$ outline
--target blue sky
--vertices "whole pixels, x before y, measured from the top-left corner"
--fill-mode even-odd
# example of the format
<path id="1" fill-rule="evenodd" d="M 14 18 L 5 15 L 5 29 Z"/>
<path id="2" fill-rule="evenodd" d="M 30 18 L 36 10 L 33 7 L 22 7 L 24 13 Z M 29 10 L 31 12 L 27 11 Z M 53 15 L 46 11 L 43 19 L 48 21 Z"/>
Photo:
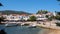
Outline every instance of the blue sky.
<path id="1" fill-rule="evenodd" d="M 31 13 L 36 13 L 37 11 L 42 9 L 43 10 L 47 10 L 52 12 L 56 11 L 60 11 L 60 6 L 58 4 L 60 3 L 55 0 L 0 0 L 0 2 L 5 6 L 1 7 L 0 6 L 0 10 L 12 10 L 23 11 Z"/>

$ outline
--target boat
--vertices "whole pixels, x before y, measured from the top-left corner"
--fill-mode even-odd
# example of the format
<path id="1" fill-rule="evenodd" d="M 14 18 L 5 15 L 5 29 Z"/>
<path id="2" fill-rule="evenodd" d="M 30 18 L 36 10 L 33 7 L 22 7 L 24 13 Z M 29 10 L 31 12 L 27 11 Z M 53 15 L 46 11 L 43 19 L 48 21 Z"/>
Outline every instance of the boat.
<path id="1" fill-rule="evenodd" d="M 10 27 L 17 26 L 17 24 L 5 24 L 6 27 Z"/>
<path id="2" fill-rule="evenodd" d="M 30 26 L 29 24 L 29 28 L 36 28 L 36 24 L 31 24 Z"/>
<path id="3" fill-rule="evenodd" d="M 8 24 L 5 24 L 5 26 L 8 26 Z"/>

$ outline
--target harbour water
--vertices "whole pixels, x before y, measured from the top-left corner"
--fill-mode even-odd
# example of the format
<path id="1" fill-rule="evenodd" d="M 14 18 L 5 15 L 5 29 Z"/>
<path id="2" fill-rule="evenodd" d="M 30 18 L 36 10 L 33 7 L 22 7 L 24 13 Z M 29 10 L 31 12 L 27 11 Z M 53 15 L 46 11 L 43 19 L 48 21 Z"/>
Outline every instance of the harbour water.
<path id="1" fill-rule="evenodd" d="M 43 32 L 47 32 L 48 30 L 47 29 L 39 28 L 40 27 L 34 28 L 29 28 L 26 26 L 20 26 L 8 27 L 3 26 L 5 25 L 0 25 L 0 29 L 5 29 L 5 32 L 7 32 L 7 34 L 46 34 Z"/>

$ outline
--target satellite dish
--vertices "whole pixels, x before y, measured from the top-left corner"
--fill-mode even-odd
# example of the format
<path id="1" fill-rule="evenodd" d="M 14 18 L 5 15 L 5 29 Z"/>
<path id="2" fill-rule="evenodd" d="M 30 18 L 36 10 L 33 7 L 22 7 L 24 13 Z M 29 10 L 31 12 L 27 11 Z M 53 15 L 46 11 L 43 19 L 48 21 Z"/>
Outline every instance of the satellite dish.
<path id="1" fill-rule="evenodd" d="M 0 2 L 0 6 L 4 6 L 1 4 Z"/>

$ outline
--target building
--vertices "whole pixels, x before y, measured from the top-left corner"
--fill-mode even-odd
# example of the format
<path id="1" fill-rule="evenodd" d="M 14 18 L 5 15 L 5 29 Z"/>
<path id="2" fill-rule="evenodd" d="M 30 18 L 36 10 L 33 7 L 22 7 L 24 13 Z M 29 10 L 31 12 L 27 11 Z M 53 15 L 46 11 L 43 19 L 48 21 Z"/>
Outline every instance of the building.
<path id="1" fill-rule="evenodd" d="M 53 15 L 56 16 L 56 14 L 57 13 L 53 12 Z"/>
<path id="2" fill-rule="evenodd" d="M 5 16 L 5 20 L 16 20 L 14 21 L 21 20 L 28 20 L 29 18 L 29 16 L 25 15 L 19 15 L 15 14 L 12 14 L 8 15 L 3 15 L 4 18 Z"/>
<path id="3" fill-rule="evenodd" d="M 44 14 L 41 15 L 39 14 L 36 15 L 38 21 L 39 20 L 47 20 L 47 19 Z"/>
<path id="4" fill-rule="evenodd" d="M 38 19 L 35 20 L 47 20 L 47 18 L 45 16 L 47 15 L 43 14 L 34 14 L 29 16 L 34 16 Z"/>
<path id="5" fill-rule="evenodd" d="M 4 15 L 2 16 L 6 18 L 5 20 L 16 20 L 14 21 L 21 20 L 26 20 L 27 21 L 31 16 L 35 16 L 37 19 L 35 20 L 47 20 L 49 18 L 46 18 L 46 15 L 50 16 L 54 15 L 50 12 L 46 13 L 48 14 L 34 14 L 30 15 L 24 14 L 18 15 L 20 14 L 16 14 Z"/>

